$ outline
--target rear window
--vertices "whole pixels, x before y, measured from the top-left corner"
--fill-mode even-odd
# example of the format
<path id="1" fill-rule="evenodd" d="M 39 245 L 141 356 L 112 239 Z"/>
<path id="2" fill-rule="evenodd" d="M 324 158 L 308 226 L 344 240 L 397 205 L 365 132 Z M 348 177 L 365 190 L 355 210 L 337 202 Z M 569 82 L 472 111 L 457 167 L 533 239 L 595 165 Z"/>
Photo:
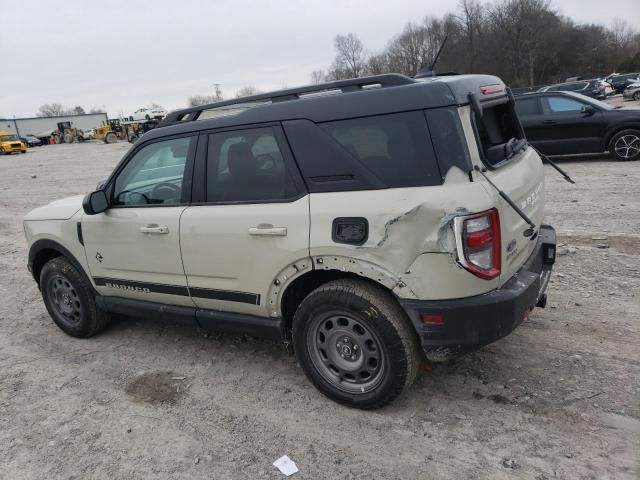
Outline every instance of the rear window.
<path id="1" fill-rule="evenodd" d="M 321 128 L 333 138 L 348 153 L 389 187 L 400 187 L 423 186 L 441 184 L 441 177 L 430 140 L 424 114 L 420 111 L 361 118 L 322 123 Z"/>
<path id="2" fill-rule="evenodd" d="M 495 167 L 510 159 L 519 151 L 526 146 L 526 141 L 512 102 L 505 102 L 495 105 L 482 105 L 482 116 L 474 115 L 474 124 L 477 139 L 482 155 L 483 160 L 490 166 Z"/>

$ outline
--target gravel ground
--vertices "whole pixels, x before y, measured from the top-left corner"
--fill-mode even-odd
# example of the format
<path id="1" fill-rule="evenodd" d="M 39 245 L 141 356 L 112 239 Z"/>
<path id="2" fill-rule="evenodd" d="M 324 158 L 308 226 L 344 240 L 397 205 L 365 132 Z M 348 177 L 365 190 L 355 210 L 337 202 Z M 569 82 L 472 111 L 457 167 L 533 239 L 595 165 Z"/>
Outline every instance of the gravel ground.
<path id="1" fill-rule="evenodd" d="M 65 336 L 48 317 L 37 289 L 26 269 L 26 249 L 20 220 L 28 210 L 60 197 L 87 192 L 114 167 L 129 145 L 93 143 L 31 148 L 27 154 L 0 158 L 0 479 L 170 479 L 283 478 L 271 463 L 285 453 L 301 468 L 294 478 L 412 478 L 631 479 L 640 476 L 640 163 L 619 163 L 602 156 L 561 161 L 578 183 L 571 186 L 547 166 L 547 221 L 555 225 L 561 246 L 546 309 L 537 309 L 514 334 L 473 354 L 446 364 L 426 365 L 414 386 L 391 406 L 371 413 L 345 408 L 326 399 L 309 384 L 295 360 L 279 344 L 235 335 L 208 335 L 185 326 L 119 317 L 105 333 L 86 341 Z"/>

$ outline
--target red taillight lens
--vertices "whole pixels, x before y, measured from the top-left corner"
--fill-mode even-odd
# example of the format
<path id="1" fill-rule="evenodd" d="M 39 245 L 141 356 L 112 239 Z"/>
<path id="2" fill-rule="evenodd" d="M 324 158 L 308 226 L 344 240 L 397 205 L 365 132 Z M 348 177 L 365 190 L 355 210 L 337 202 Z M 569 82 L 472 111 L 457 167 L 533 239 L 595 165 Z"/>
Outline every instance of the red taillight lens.
<path id="1" fill-rule="evenodd" d="M 478 214 L 456 218 L 456 238 L 458 245 L 458 255 L 460 263 L 473 274 L 484 279 L 494 279 L 500 274 L 501 256 L 500 227 L 499 215 L 497 209 L 493 209 Z"/>

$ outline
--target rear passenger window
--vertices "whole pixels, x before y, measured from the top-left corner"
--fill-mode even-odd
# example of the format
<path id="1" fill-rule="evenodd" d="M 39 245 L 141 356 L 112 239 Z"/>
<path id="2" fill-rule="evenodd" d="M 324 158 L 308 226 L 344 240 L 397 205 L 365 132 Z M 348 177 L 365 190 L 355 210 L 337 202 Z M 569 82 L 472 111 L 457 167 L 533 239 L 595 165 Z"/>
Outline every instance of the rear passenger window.
<path id="1" fill-rule="evenodd" d="M 540 112 L 538 100 L 537 98 L 530 98 L 528 99 L 518 99 L 516 102 L 516 112 L 519 116 L 538 115 Z"/>
<path id="2" fill-rule="evenodd" d="M 389 187 L 400 187 L 423 186 L 442 184 L 440 174 L 430 140 L 423 112 L 409 112 L 405 113 L 385 115 L 323 123 L 319 125 L 354 158 Z"/>
<path id="3" fill-rule="evenodd" d="M 289 167 L 278 144 L 274 128 L 266 127 L 247 130 L 231 131 L 209 135 L 207 169 L 207 202 L 254 202 L 281 201 L 296 196 L 298 190 Z"/>

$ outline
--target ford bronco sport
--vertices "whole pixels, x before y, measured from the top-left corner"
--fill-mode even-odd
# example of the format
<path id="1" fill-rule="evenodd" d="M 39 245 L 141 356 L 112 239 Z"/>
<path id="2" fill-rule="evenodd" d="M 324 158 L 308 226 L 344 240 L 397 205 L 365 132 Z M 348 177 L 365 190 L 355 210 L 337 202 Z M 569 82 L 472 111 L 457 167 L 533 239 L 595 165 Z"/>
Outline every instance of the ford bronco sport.
<path id="1" fill-rule="evenodd" d="M 527 143 L 515 113 L 513 96 L 498 77 L 479 75 L 440 77 L 418 80 L 391 74 L 292 89 L 176 111 L 134 145 L 107 180 L 89 195 L 57 201 L 28 213 L 23 224 L 29 246 L 28 264 L 53 321 L 68 335 L 87 338 L 105 328 L 112 313 L 186 320 L 205 329 L 220 329 L 279 339 L 292 344 L 306 375 L 319 390 L 336 401 L 358 408 L 379 408 L 396 398 L 416 377 L 421 360 L 443 361 L 490 343 L 512 332 L 536 305 L 542 306 L 555 255 L 555 230 L 543 224 L 544 174 L 541 157 Z"/>

